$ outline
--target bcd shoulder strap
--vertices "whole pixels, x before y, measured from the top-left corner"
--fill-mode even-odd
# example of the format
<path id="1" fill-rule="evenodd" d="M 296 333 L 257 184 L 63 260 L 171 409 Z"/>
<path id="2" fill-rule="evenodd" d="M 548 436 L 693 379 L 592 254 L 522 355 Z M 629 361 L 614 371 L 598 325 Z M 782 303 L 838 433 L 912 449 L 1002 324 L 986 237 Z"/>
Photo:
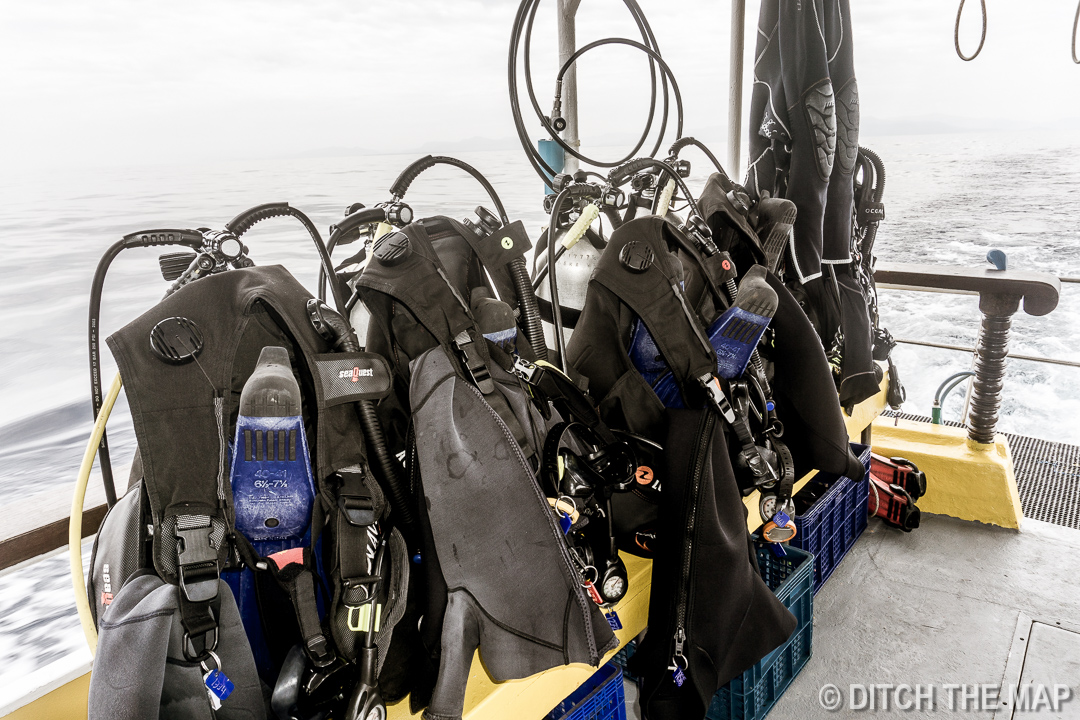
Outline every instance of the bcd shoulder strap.
<path id="1" fill-rule="evenodd" d="M 716 371 L 715 353 L 705 334 L 702 320 L 691 307 L 683 289 L 683 271 L 679 259 L 671 253 L 662 234 L 665 221 L 657 217 L 645 217 L 627 223 L 615 231 L 593 274 L 592 281 L 604 286 L 629 307 L 645 324 L 684 394 L 704 377 L 714 375 Z"/>

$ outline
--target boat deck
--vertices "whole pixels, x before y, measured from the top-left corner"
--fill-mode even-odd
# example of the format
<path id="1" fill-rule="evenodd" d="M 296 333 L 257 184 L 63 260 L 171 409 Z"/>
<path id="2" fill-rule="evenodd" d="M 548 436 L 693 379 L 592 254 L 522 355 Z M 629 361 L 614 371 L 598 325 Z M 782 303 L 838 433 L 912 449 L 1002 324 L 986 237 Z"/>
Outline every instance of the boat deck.
<path id="1" fill-rule="evenodd" d="M 962 691 L 973 692 L 973 686 L 1030 683 L 1069 685 L 1071 700 L 1061 704 L 1058 712 L 1017 712 L 1016 717 L 1080 718 L 1080 531 L 1026 518 L 1019 532 L 941 516 L 924 515 L 921 528 L 906 534 L 873 518 L 864 534 L 814 599 L 813 657 L 767 717 L 771 720 L 793 720 L 850 716 L 851 685 L 933 686 L 935 708 L 901 712 L 895 709 L 895 691 L 889 690 L 890 709 L 881 709 L 882 691 L 878 691 L 876 710 L 862 710 L 872 715 L 995 717 L 993 710 L 975 710 L 983 701 L 967 700 L 967 710 L 961 709 Z M 819 696 L 830 683 L 841 690 L 845 709 L 832 714 L 823 708 Z M 914 700 L 914 694 L 901 691 L 901 705 Z M 1014 716 L 1009 708 L 998 711 L 997 720 Z M 949 684 L 968 687 L 951 689 L 954 710 L 949 710 Z M 857 704 L 863 700 L 862 690 L 854 690 Z"/>

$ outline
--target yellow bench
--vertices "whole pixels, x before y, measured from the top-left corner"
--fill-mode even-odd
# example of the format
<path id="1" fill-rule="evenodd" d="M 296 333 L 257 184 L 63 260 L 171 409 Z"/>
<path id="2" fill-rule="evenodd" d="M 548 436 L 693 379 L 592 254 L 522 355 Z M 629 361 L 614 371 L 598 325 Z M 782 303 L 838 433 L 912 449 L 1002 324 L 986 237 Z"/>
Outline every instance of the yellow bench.
<path id="1" fill-rule="evenodd" d="M 563 666 L 523 679 L 497 683 L 490 679 L 478 654 L 474 658 L 469 678 L 463 717 L 467 720 L 533 720 L 541 717 L 590 677 L 597 669 L 581 664 Z M 622 553 L 628 571 L 630 587 L 628 595 L 615 607 L 624 628 L 616 632 L 620 649 L 646 628 L 651 587 L 651 561 Z M 862 432 L 884 410 L 886 381 L 878 394 L 855 407 L 851 417 L 845 417 L 849 435 L 853 441 L 857 441 Z M 743 499 L 748 511 L 747 528 L 753 533 L 761 524 L 758 508 L 760 497 L 757 490 Z M 388 708 L 388 720 L 422 717 L 410 713 L 406 700 Z M 793 486 L 797 493 L 816 473 L 808 473 Z M 605 662 L 614 656 L 613 652 L 604 658 Z"/>

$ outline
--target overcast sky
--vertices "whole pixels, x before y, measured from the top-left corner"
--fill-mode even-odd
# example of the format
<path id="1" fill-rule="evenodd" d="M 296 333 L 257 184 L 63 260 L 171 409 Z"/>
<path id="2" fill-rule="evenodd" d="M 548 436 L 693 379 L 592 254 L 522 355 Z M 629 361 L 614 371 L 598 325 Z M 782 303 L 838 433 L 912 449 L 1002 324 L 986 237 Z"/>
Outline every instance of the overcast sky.
<path id="1" fill-rule="evenodd" d="M 190 0 L 170 3 L 128 0 L 0 0 L 0 162 L 11 172 L 30 165 L 158 163 L 219 158 L 254 158 L 303 153 L 332 147 L 400 151 L 476 137 L 507 138 L 514 135 L 507 98 L 506 53 L 516 3 L 511 0 L 319 0 L 260 2 L 252 0 Z M 961 63 L 951 47 L 956 3 L 951 0 L 853 0 L 856 65 L 866 132 L 925 128 L 946 119 L 955 125 L 1080 133 L 1080 66 L 1071 64 L 1068 46 L 1076 0 L 989 0 L 989 31 L 984 52 L 974 63 Z M 729 3 L 725 0 L 640 0 L 687 102 L 687 134 L 706 136 L 722 151 L 727 113 Z M 646 106 L 646 64 L 629 49 L 604 48 L 583 58 L 580 74 L 585 144 L 638 132 Z M 579 20 L 579 44 L 606 35 L 632 36 L 633 28 L 619 0 L 583 0 Z M 550 104 L 555 51 L 554 0 L 547 0 L 538 19 L 535 53 L 538 91 L 544 105 Z M 978 42 L 978 2 L 968 2 L 964 36 L 970 49 Z M 747 69 L 752 58 L 758 2 L 748 5 Z"/>

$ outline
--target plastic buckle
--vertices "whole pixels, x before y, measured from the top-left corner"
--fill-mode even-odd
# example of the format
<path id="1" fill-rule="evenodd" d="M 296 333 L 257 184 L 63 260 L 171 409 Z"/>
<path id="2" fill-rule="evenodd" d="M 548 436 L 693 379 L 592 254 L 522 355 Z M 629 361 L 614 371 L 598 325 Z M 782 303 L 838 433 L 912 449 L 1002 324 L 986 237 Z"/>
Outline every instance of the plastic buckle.
<path id="1" fill-rule="evenodd" d="M 334 662 L 335 658 L 334 654 L 329 651 L 329 647 L 327 639 L 324 635 L 320 634 L 306 640 L 304 644 L 309 656 L 317 667 L 323 668 L 328 666 Z"/>
<path id="2" fill-rule="evenodd" d="M 512 372 L 527 382 L 533 384 L 535 377 L 543 370 L 533 363 L 523 359 L 519 356 L 515 356 Z"/>
<path id="3" fill-rule="evenodd" d="M 474 383 L 485 396 L 495 391 L 494 383 L 486 366 L 478 351 L 474 342 L 466 332 L 462 332 L 455 339 L 455 345 L 463 356 L 467 368 Z"/>
<path id="4" fill-rule="evenodd" d="M 370 496 L 348 495 L 339 495 L 338 502 L 338 507 L 342 514 L 350 525 L 357 527 L 367 526 L 376 523 L 374 504 Z"/>
<path id="5" fill-rule="evenodd" d="M 712 374 L 706 374 L 697 379 L 705 390 L 711 402 L 729 424 L 734 424 L 736 420 L 734 412 L 717 378 Z"/>
<path id="6" fill-rule="evenodd" d="M 218 593 L 219 570 L 217 565 L 218 551 L 213 546 L 210 539 L 212 528 L 208 523 L 205 527 L 182 529 L 178 527 L 175 533 L 179 542 L 177 547 L 179 583 L 182 591 L 189 602 L 205 602 L 213 599 Z"/>

